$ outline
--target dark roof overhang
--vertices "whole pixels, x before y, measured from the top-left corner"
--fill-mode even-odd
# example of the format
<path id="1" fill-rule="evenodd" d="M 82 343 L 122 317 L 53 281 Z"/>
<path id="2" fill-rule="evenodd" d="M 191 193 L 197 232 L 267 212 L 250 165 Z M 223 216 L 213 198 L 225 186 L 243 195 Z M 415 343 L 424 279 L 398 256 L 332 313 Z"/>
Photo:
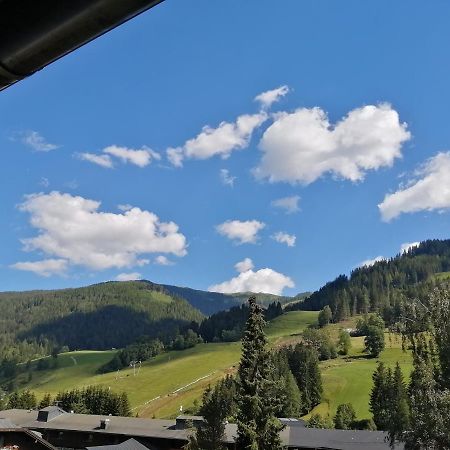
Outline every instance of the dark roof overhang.
<path id="1" fill-rule="evenodd" d="M 92 40 L 163 1 L 164 0 L 0 0 L 0 90 L 1 90 L 30 75 Z"/>

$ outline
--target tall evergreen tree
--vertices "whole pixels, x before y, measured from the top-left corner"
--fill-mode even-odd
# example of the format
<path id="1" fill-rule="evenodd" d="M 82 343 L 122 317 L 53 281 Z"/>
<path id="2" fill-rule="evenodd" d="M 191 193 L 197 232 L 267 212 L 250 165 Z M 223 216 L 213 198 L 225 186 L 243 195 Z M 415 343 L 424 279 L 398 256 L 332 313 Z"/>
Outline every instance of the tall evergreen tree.
<path id="1" fill-rule="evenodd" d="M 196 433 L 196 442 L 199 449 L 206 450 L 222 450 L 226 448 L 223 443 L 225 432 L 225 421 L 227 414 L 227 408 L 225 408 L 218 387 L 213 389 L 209 386 L 205 391 L 203 395 L 203 403 L 200 412 L 204 419 L 204 423 L 199 427 Z"/>
<path id="2" fill-rule="evenodd" d="M 303 344 L 299 344 L 294 347 L 289 356 L 289 364 L 292 372 L 295 378 L 300 391 L 302 394 L 302 412 L 305 414 L 309 412 L 313 407 L 320 403 L 323 390 L 321 375 L 319 367 L 319 360 L 317 351 L 313 348 L 306 346 Z"/>
<path id="3" fill-rule="evenodd" d="M 274 415 L 279 406 L 275 394 L 275 389 L 271 374 L 273 369 L 266 347 L 267 341 L 264 331 L 265 323 L 261 307 L 257 305 L 256 298 L 252 296 L 249 300 L 250 313 L 246 325 L 245 333 L 242 343 L 242 355 L 238 371 L 239 383 L 237 402 L 238 406 L 237 422 L 238 428 L 237 444 L 239 448 L 247 450 L 282 450 L 282 443 L 279 433 L 283 427 L 280 422 Z"/>
<path id="4" fill-rule="evenodd" d="M 408 430 L 410 426 L 410 410 L 408 400 L 408 396 L 401 369 L 397 361 L 395 369 L 392 376 L 391 385 L 391 411 L 388 429 L 390 436 L 391 444 L 402 438 L 404 432 Z"/>
<path id="5" fill-rule="evenodd" d="M 373 386 L 370 398 L 370 411 L 373 415 L 373 419 L 378 429 L 383 430 L 387 430 L 389 427 L 390 411 L 390 386 L 392 381 L 388 371 L 383 363 L 381 361 L 378 365 L 376 370 L 373 375 Z"/>

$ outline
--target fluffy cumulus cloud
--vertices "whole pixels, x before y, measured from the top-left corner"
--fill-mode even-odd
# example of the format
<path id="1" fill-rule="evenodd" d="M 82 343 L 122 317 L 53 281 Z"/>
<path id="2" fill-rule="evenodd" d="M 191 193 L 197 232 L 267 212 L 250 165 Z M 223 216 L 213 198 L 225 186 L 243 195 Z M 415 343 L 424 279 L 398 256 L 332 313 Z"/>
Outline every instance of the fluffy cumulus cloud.
<path id="1" fill-rule="evenodd" d="M 259 237 L 257 233 L 265 227 L 265 223 L 255 220 L 242 221 L 236 220 L 229 220 L 216 226 L 216 230 L 222 235 L 234 241 L 239 244 L 250 243 L 255 244 Z"/>
<path id="2" fill-rule="evenodd" d="M 27 197 L 24 203 L 19 206 L 20 210 L 29 214 L 31 226 L 37 230 L 37 236 L 23 239 L 24 251 L 40 251 L 52 257 L 64 260 L 67 264 L 78 265 L 94 270 L 140 266 L 150 262 L 143 255 L 154 253 L 167 253 L 183 257 L 186 253 L 186 239 L 174 222 L 163 222 L 153 213 L 135 207 L 121 214 L 100 211 L 100 202 L 54 191 L 49 194 L 34 194 Z"/>
<path id="3" fill-rule="evenodd" d="M 29 271 L 41 276 L 46 277 L 53 275 L 63 275 L 67 271 L 68 267 L 68 261 L 64 259 L 46 259 L 41 261 L 29 262 L 19 262 L 9 266 L 15 269 L 25 271 Z"/>
<path id="4" fill-rule="evenodd" d="M 47 152 L 59 148 L 60 146 L 49 142 L 39 133 L 36 131 L 27 131 L 22 134 L 21 141 L 25 144 L 31 148 L 36 151 L 43 152 Z"/>
<path id="5" fill-rule="evenodd" d="M 255 129 L 262 125 L 268 116 L 264 111 L 256 114 L 245 114 L 238 117 L 235 122 L 221 122 L 218 127 L 214 128 L 206 125 L 196 137 L 189 140 L 181 147 L 167 149 L 167 157 L 172 164 L 177 167 L 182 167 L 184 159 L 208 159 L 217 155 L 225 159 L 228 158 L 233 151 L 246 148 Z"/>
<path id="6" fill-rule="evenodd" d="M 375 263 L 386 260 L 386 258 L 382 256 L 378 256 L 372 259 L 368 259 L 358 264 L 358 267 L 370 267 L 374 265 Z"/>
<path id="7" fill-rule="evenodd" d="M 413 242 L 409 243 L 403 243 L 401 246 L 400 250 L 400 254 L 406 253 L 410 250 L 419 246 L 420 244 L 420 242 Z"/>
<path id="8" fill-rule="evenodd" d="M 294 196 L 290 196 L 277 199 L 271 202 L 271 205 L 276 208 L 282 209 L 283 210 L 288 214 L 292 214 L 297 212 L 300 211 L 299 205 L 298 204 L 300 200 L 300 196 L 296 195 Z"/>
<path id="9" fill-rule="evenodd" d="M 334 176 L 353 181 L 358 181 L 363 179 L 367 171 L 392 166 L 395 159 L 401 157 L 402 144 L 410 138 L 410 134 L 407 130 L 406 124 L 400 122 L 398 113 L 387 103 L 376 106 L 370 105 L 352 110 L 340 121 L 333 125 L 329 121 L 326 113 L 320 108 L 302 108 L 290 113 L 279 113 L 271 126 L 265 131 L 260 143 L 260 148 L 263 153 L 260 163 L 253 171 L 258 178 L 267 178 L 272 182 L 283 181 L 293 183 L 310 184 L 328 172 Z"/>
<path id="10" fill-rule="evenodd" d="M 210 286 L 207 290 L 214 292 L 228 293 L 249 292 L 260 293 L 258 292 L 282 295 L 284 288 L 293 288 L 295 285 L 291 278 L 270 268 L 265 268 L 255 271 L 253 270 L 253 263 L 249 258 L 247 258 L 234 266 L 240 274 L 230 280 L 222 283 Z"/>
<path id="11" fill-rule="evenodd" d="M 124 163 L 128 163 L 133 164 L 139 167 L 145 167 L 151 163 L 152 159 L 159 160 L 161 159 L 160 155 L 156 152 L 149 148 L 145 146 L 140 149 L 134 149 L 113 145 L 107 147 L 103 149 L 103 153 L 116 157 Z"/>
<path id="12" fill-rule="evenodd" d="M 444 211 L 450 209 L 450 152 L 442 152 L 429 159 L 416 173 L 416 178 L 410 181 L 406 187 L 402 188 L 391 194 L 387 194 L 382 202 L 378 206 L 383 220 L 387 222 L 395 218 L 404 213 L 413 213 L 421 211 Z"/>
<path id="13" fill-rule="evenodd" d="M 155 258 L 154 262 L 155 264 L 163 266 L 169 266 L 175 264 L 165 256 L 163 255 L 159 255 Z"/>
<path id="14" fill-rule="evenodd" d="M 234 182 L 236 179 L 236 177 L 231 175 L 228 169 L 221 169 L 220 172 L 220 178 L 223 184 L 227 186 L 233 187 L 234 186 Z"/>
<path id="15" fill-rule="evenodd" d="M 134 207 L 132 205 L 128 204 L 120 204 L 118 205 L 117 206 L 117 207 L 120 211 L 125 212 L 130 210 Z"/>
<path id="16" fill-rule="evenodd" d="M 260 94 L 255 97 L 255 101 L 260 102 L 262 109 L 267 109 L 271 107 L 273 103 L 279 101 L 282 97 L 286 96 L 289 91 L 289 86 L 283 85 L 278 88 L 271 90 L 266 91 Z"/>
<path id="17" fill-rule="evenodd" d="M 77 155 L 81 160 L 87 161 L 105 168 L 112 168 L 114 167 L 113 162 L 109 155 L 101 155 L 90 153 L 88 153 L 84 152 L 86 153 L 81 153 Z"/>
<path id="18" fill-rule="evenodd" d="M 154 160 L 160 160 L 161 158 L 160 154 L 145 146 L 139 149 L 132 149 L 127 147 L 112 145 L 107 147 L 102 150 L 103 154 L 89 153 L 81 153 L 76 155 L 81 159 L 101 166 L 105 168 L 113 168 L 114 164 L 113 157 L 124 163 L 129 163 L 142 168 L 150 164 Z"/>
<path id="19" fill-rule="evenodd" d="M 254 268 L 254 266 L 253 261 L 249 258 L 245 258 L 245 259 L 235 264 L 235 267 L 236 271 L 240 273 L 245 272 Z"/>
<path id="20" fill-rule="evenodd" d="M 296 237 L 295 235 L 291 235 L 287 233 L 281 231 L 276 233 L 271 236 L 276 242 L 280 243 L 285 244 L 289 247 L 295 247 Z"/>
<path id="21" fill-rule="evenodd" d="M 116 276 L 116 280 L 119 281 L 130 281 L 139 280 L 143 277 L 142 276 L 140 273 L 136 272 L 132 272 L 130 273 L 121 273 Z"/>

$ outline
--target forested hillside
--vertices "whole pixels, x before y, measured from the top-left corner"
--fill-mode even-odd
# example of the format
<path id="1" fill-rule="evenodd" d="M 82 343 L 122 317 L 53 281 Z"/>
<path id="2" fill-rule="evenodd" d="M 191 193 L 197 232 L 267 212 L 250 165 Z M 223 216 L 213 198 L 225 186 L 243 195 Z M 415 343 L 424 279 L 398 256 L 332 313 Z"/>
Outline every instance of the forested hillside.
<path id="1" fill-rule="evenodd" d="M 162 285 L 167 292 L 185 299 L 193 306 L 198 309 L 204 314 L 209 316 L 215 313 L 229 309 L 235 306 L 239 306 L 247 303 L 249 296 L 254 295 L 258 303 L 265 307 L 274 302 L 278 302 L 282 305 L 292 302 L 294 300 L 300 300 L 308 296 L 310 293 L 302 293 L 295 297 L 279 296 L 271 294 L 259 293 L 248 293 L 250 292 L 227 294 L 197 290 L 186 287 L 181 287 L 169 285 Z"/>
<path id="2" fill-rule="evenodd" d="M 365 266 L 356 269 L 348 276 L 342 275 L 325 285 L 302 302 L 289 305 L 287 309 L 319 310 L 328 304 L 332 311 L 334 321 L 340 321 L 352 315 L 374 311 L 381 313 L 388 324 L 393 321 L 400 313 L 407 298 L 412 298 L 430 290 L 433 285 L 445 276 L 446 272 L 450 271 L 450 240 L 429 240 L 423 242 L 417 247 L 412 248 L 408 251 L 389 260 L 381 261 L 369 267 Z"/>
<path id="3" fill-rule="evenodd" d="M 67 347 L 71 350 L 76 349 L 106 349 L 126 346 L 142 336 L 165 338 L 173 338 L 181 329 L 189 327 L 191 321 L 200 322 L 204 316 L 185 300 L 168 294 L 162 287 L 149 282 L 108 282 L 87 287 L 50 291 L 35 291 L 16 293 L 0 293 L 0 361 L 25 361 L 36 356 L 50 354 L 54 348 Z"/>

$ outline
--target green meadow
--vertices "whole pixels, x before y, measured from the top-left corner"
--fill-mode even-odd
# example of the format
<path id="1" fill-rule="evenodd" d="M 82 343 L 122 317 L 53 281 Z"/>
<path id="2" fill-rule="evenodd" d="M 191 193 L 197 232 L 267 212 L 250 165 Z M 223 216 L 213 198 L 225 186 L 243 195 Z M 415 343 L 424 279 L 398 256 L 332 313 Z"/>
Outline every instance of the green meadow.
<path id="1" fill-rule="evenodd" d="M 352 348 L 348 357 L 340 357 L 334 360 L 325 361 L 320 363 L 324 389 L 323 401 L 311 412 L 333 417 L 339 404 L 346 403 L 352 403 L 359 419 L 372 417 L 369 411 L 369 399 L 372 386 L 372 375 L 379 361 L 393 368 L 398 361 L 406 378 L 408 378 L 412 368 L 412 359 L 410 353 L 402 351 L 400 337 L 387 333 L 385 335 L 386 347 L 379 358 L 369 358 L 363 353 L 364 337 L 352 337 Z"/>
<path id="2" fill-rule="evenodd" d="M 113 357 L 115 351 L 82 351 L 60 354 L 57 359 L 58 365 L 55 369 L 43 371 L 34 371 L 30 382 L 24 373 L 17 379 L 20 389 L 32 389 L 40 399 L 46 392 L 54 395 L 61 391 L 91 385 L 104 385 L 116 392 L 127 392 L 133 411 L 141 417 L 151 417 L 164 418 L 177 416 L 181 409 L 188 412 L 200 399 L 204 389 L 229 373 L 233 373 L 240 358 L 240 342 L 202 344 L 187 350 L 166 352 L 144 363 L 140 367 L 124 369 L 116 373 L 97 374 L 98 368 Z M 323 415 L 333 414 L 340 403 L 352 402 L 360 418 L 369 417 L 368 400 L 372 384 L 371 377 L 378 359 L 369 359 L 362 353 L 363 345 L 363 338 L 352 338 L 352 349 L 350 355 L 321 363 L 324 386 L 323 402 L 313 410 Z M 318 312 L 302 311 L 294 311 L 285 314 L 268 323 L 266 330 L 271 345 L 275 346 L 298 341 L 301 333 L 307 326 L 316 322 Z M 386 348 L 379 358 L 392 367 L 398 360 L 407 375 L 411 369 L 411 360 L 409 355 L 401 350 L 401 342 L 386 333 Z M 328 329 L 332 338 L 336 337 L 340 325 L 330 325 Z M 350 327 L 354 322 L 343 324 Z"/>

